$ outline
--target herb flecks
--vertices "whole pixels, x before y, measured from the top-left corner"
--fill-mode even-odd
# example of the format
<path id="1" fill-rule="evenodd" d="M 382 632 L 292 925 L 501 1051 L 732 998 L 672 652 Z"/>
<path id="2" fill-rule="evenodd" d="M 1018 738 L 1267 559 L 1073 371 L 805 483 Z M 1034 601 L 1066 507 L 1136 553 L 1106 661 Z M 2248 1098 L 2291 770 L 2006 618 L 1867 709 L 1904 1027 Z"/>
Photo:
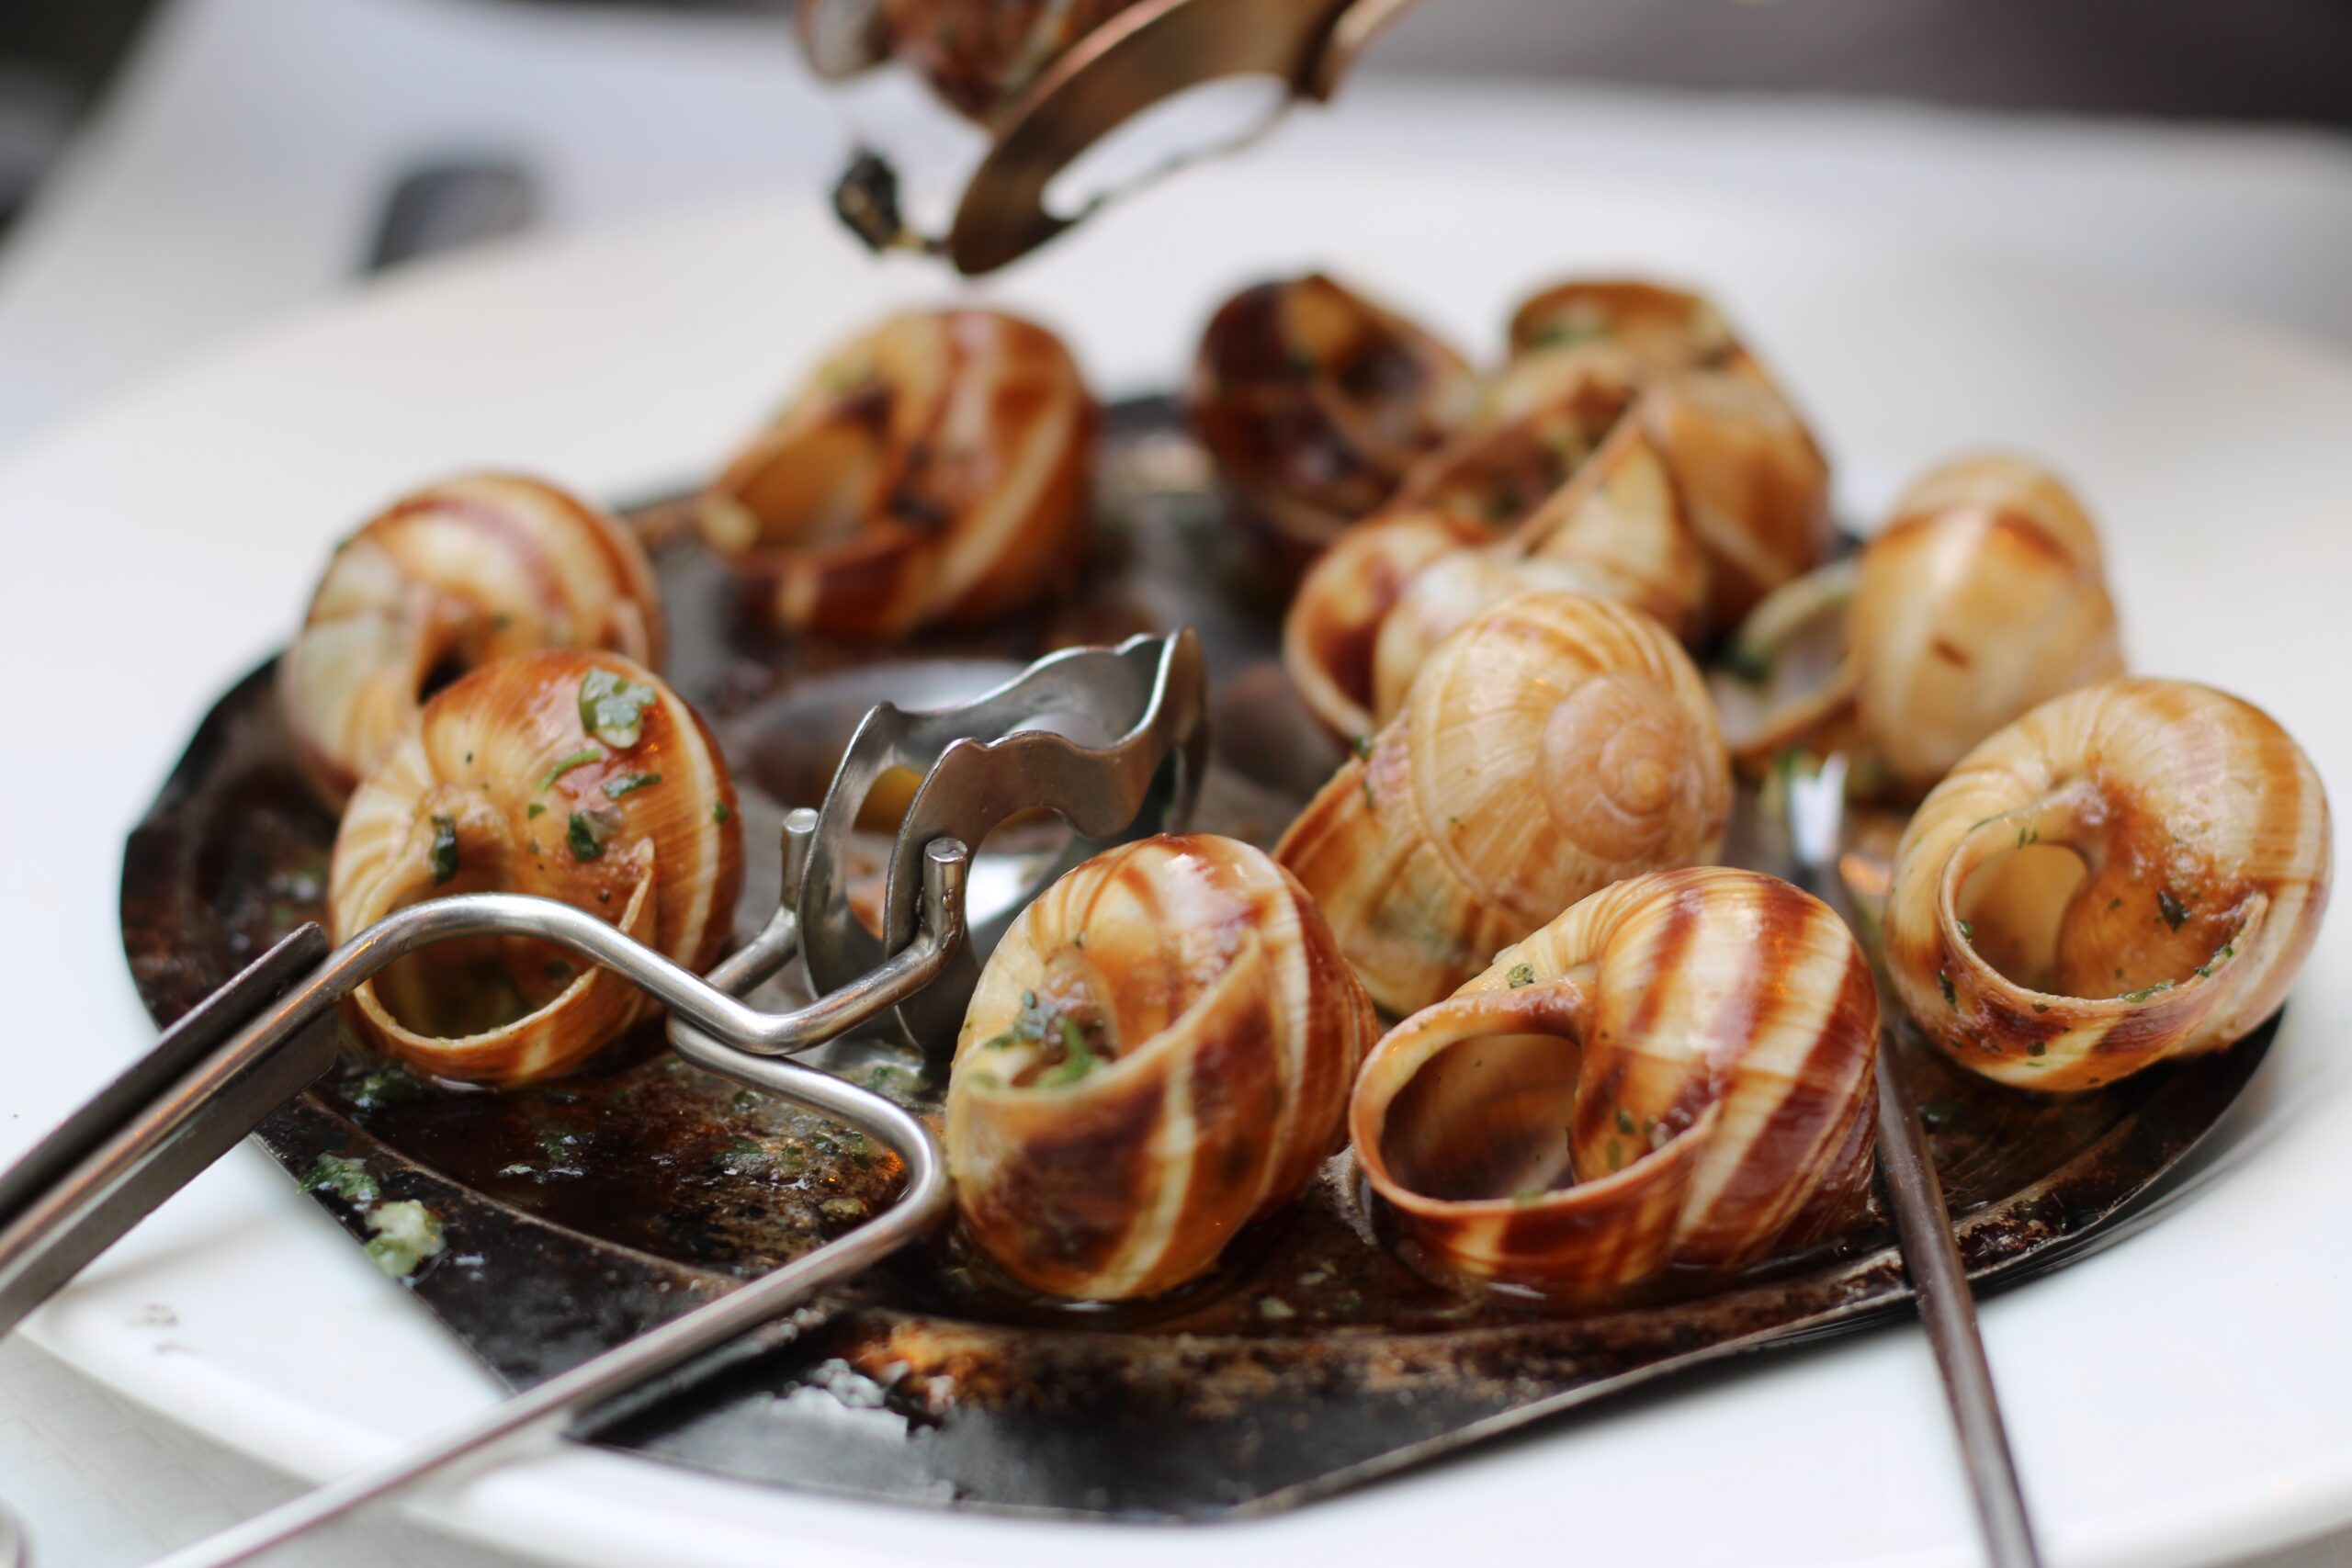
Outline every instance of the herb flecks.
<path id="1" fill-rule="evenodd" d="M 2176 981 L 2165 979 L 2138 989 L 2120 994 L 2117 999 L 2129 1004 L 2143 1002 L 2158 995 L 2175 988 Z"/>
<path id="2" fill-rule="evenodd" d="M 435 815 L 430 819 L 434 831 L 427 857 L 434 886 L 440 886 L 454 879 L 458 870 L 459 858 L 456 822 L 452 817 Z"/>
<path id="3" fill-rule="evenodd" d="M 1771 656 L 1762 649 L 1745 641 L 1734 641 L 1724 653 L 1723 662 L 1727 674 L 1742 684 L 1753 687 L 1763 687 L 1771 680 L 1773 666 Z"/>
<path id="4" fill-rule="evenodd" d="M 715 824 L 725 825 L 730 818 L 733 813 L 726 801 L 721 800 L 713 802 L 711 809 L 711 819 Z"/>
<path id="5" fill-rule="evenodd" d="M 1957 1010 L 1957 1000 L 1954 984 L 1947 972 L 1939 970 L 1938 981 L 1940 991 L 1948 1008 Z"/>
<path id="6" fill-rule="evenodd" d="M 565 841 L 576 862 L 593 861 L 602 857 L 617 826 L 617 812 L 609 807 L 570 813 Z"/>
<path id="7" fill-rule="evenodd" d="M 662 776 L 660 773 L 637 773 L 623 775 L 605 781 L 600 788 L 608 799 L 618 799 L 636 791 L 661 784 Z"/>
<path id="8" fill-rule="evenodd" d="M 381 1204 L 369 1214 L 368 1224 L 374 1234 L 364 1248 L 384 1272 L 396 1279 L 409 1278 L 424 1261 L 440 1254 L 447 1247 L 441 1222 L 422 1203 L 412 1200 Z"/>
<path id="9" fill-rule="evenodd" d="M 540 783 L 539 789 L 543 791 L 552 787 L 560 778 L 572 770 L 602 760 L 605 755 L 602 750 L 593 748 L 572 753 L 558 761 Z"/>
<path id="10" fill-rule="evenodd" d="M 611 671 L 600 668 L 593 670 L 582 679 L 577 702 L 582 728 L 606 745 L 620 750 L 629 749 L 640 741 L 646 711 L 659 695 L 653 685 L 633 682 Z"/>
<path id="11" fill-rule="evenodd" d="M 1507 984 L 1511 988 L 1518 988 L 1532 985 L 1536 978 L 1532 964 L 1522 962 L 1512 966 L 1506 974 Z"/>
<path id="12" fill-rule="evenodd" d="M 376 1182 L 361 1161 L 322 1153 L 314 1160 L 300 1182 L 300 1190 L 306 1192 L 325 1190 L 347 1201 L 364 1205 L 374 1201 L 379 1190 Z"/>
<path id="13" fill-rule="evenodd" d="M 1040 1076 L 1036 1081 L 1041 1088 L 1059 1088 L 1080 1081 L 1103 1064 L 1091 1051 L 1082 1031 L 1074 1021 L 1066 1019 L 1061 1021 L 1060 1031 L 1065 1055 L 1061 1062 Z"/>

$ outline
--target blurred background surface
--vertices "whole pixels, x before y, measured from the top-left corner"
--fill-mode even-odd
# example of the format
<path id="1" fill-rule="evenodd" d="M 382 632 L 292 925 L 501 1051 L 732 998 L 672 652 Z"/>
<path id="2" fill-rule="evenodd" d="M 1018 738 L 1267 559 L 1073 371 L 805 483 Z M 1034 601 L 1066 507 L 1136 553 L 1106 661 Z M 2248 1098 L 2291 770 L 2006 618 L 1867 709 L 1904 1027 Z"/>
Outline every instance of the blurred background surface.
<path id="1" fill-rule="evenodd" d="M 347 287 L 372 265 L 491 233 L 597 227 L 725 198 L 817 199 L 839 168 L 851 129 L 797 63 L 778 0 L 0 0 L 0 449 L 136 378 Z M 1281 134 L 1295 148 L 1460 155 L 1506 166 L 1575 164 L 1868 220 L 1928 241 L 2157 292 L 2352 348 L 2352 6 L 2328 0 L 1428 0 L 1385 39 L 1335 111 L 1300 116 Z M 0 1485 L 60 1564 L 133 1563 L 290 1490 L 283 1480 L 137 1410 L 25 1344 L 0 1345 Z M 499 1563 L 377 1518 L 273 1561 L 327 1563 Z M 2351 1537 L 2263 1560 L 2262 1568 L 2352 1566 Z M 888 96 L 858 112 L 888 118 Z"/>

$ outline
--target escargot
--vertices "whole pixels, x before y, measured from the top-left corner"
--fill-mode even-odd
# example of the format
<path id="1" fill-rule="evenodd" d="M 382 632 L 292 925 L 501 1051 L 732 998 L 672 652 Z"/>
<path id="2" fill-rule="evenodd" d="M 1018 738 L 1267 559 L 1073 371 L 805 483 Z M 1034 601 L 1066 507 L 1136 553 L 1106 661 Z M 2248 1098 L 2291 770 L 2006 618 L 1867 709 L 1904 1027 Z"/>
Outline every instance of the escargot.
<path id="1" fill-rule="evenodd" d="M 1643 392 L 1634 412 L 1667 459 L 1708 561 L 1705 623 L 1711 632 L 1733 626 L 1762 595 L 1827 559 L 1837 545 L 1828 506 L 1828 465 L 1792 403 L 1736 336 L 1719 310 L 1701 296 L 1652 284 L 1620 280 L 1581 280 L 1547 288 L 1521 305 L 1510 325 L 1513 359 L 1492 397 L 1502 415 L 1555 394 L 1551 389 L 1588 378 L 1595 356 L 1612 354 L 1633 368 Z"/>
<path id="2" fill-rule="evenodd" d="M 2042 704 L 1972 750 L 1919 806 L 1897 849 L 1884 919 L 1888 968 L 1902 1000 L 1927 1034 L 1957 1063 L 2001 1082 L 2053 1090 L 2096 1088 L 2160 1061 L 2230 1045 L 2277 1008 L 2312 944 L 2328 897 L 2332 861 L 2330 814 L 2319 778 L 2302 750 L 2268 714 L 2232 695 L 2175 680 L 2120 679 L 2086 687 Z"/>
<path id="3" fill-rule="evenodd" d="M 428 898 L 467 892 L 510 891 L 557 898 L 597 915 L 681 964 L 699 972 L 715 960 L 729 935 L 743 863 L 734 788 L 716 741 L 685 701 L 642 667 L 611 653 L 552 651 L 500 660 L 459 680 L 427 702 L 416 724 L 352 795 L 335 841 L 330 868 L 329 922 L 339 942 L 395 910 Z M 446 942 L 401 959 L 345 1000 L 345 1018 L 363 1041 L 425 1074 L 447 1079 L 508 1085 L 556 1075 L 582 1064 L 654 1005 L 627 980 L 531 938 L 496 937 Z"/>
<path id="4" fill-rule="evenodd" d="M 1775 592 L 1741 626 L 1729 668 L 1713 682 L 1728 737 L 1744 763 L 1835 732 L 1882 794 L 1916 800 L 1982 739 L 2043 700 L 2123 671 L 2117 616 L 2105 584 L 2098 534 L 2080 504 L 2054 473 L 2019 457 L 1980 453 L 1948 462 L 1922 476 L 1894 503 L 1890 521 L 1853 561 L 1834 564 Z"/>
<path id="5" fill-rule="evenodd" d="M 1529 592 L 1484 610 L 1439 648 L 1412 682 L 1402 711 L 1347 761 L 1283 835 L 1275 853 L 1315 897 L 1374 1001 L 1399 1014 L 1431 1003 L 1481 970 L 1496 948 L 1521 938 L 1593 890 L 1640 872 L 1710 861 L 1722 844 L 1731 798 L 1728 760 L 1702 682 L 1687 654 L 1657 621 L 1627 606 L 1573 593 Z"/>
<path id="6" fill-rule="evenodd" d="M 513 475 L 476 473 L 415 491 L 373 518 L 338 547 L 311 602 L 302 627 L 278 665 L 281 705 L 304 769 L 328 804 L 340 807 L 358 780 L 380 761 L 431 694 L 468 671 L 500 658 L 550 648 L 599 648 L 655 666 L 662 656 L 663 623 L 659 587 L 644 553 L 627 528 L 604 512 L 547 483 Z"/>
<path id="7" fill-rule="evenodd" d="M 705 541 L 741 575 L 753 614 L 783 629 L 862 638 L 897 638 L 926 626 L 980 623 L 1068 589 L 1086 552 L 1095 403 L 1066 346 L 1047 329 L 997 310 L 961 309 L 903 314 L 858 337 L 830 356 L 783 414 L 728 466 L 699 500 L 698 521 Z"/>
<path id="8" fill-rule="evenodd" d="M 1394 716 L 1429 652 L 1479 611 L 1506 597 L 1532 591 L 1573 592 L 1618 600 L 1642 609 L 1687 639 L 1697 636 L 1704 596 L 1705 561 L 1661 455 L 1639 424 L 1618 423 L 1570 480 L 1499 540 L 1455 511 L 1400 512 L 1352 528 L 1308 570 L 1284 617 L 1284 665 L 1308 709 L 1341 738 L 1364 734 Z"/>
<path id="9" fill-rule="evenodd" d="M 1110 1301 L 1158 1294 L 1195 1278 L 1214 1264 L 1240 1228 L 1299 1197 L 1340 1140 L 1350 1085 L 1378 1025 L 1322 918 L 1295 881 L 1261 852 L 1229 838 L 1165 835 L 1109 850 L 1061 877 L 1018 917 L 985 966 L 956 1046 L 946 1101 L 944 1140 L 964 1228 L 984 1253 L 1027 1287 L 1062 1296 Z"/>
<path id="10" fill-rule="evenodd" d="M 1387 504 L 1410 466 L 1469 416 L 1476 396 L 1474 372 L 1459 354 L 1424 329 L 1319 273 L 1245 288 L 1220 306 L 1204 333 L 1185 394 L 1190 418 L 1228 491 L 1289 556 L 1299 558 L 1330 542 L 1341 528 Z"/>
<path id="11" fill-rule="evenodd" d="M 1703 867 L 1645 874 L 1593 894 L 1497 958 L 1460 992 L 1404 1020 L 1369 1055 L 1351 1101 L 1350 1134 L 1365 1173 L 1422 1260 L 1442 1272 L 1531 1292 L 1563 1304 L 1593 1303 L 1675 1266 L 1724 1271 L 1825 1238 L 1859 1214 L 1870 1177 L 1879 1007 L 1867 960 L 1844 923 L 1820 901 L 1775 878 L 1747 871 Z"/>

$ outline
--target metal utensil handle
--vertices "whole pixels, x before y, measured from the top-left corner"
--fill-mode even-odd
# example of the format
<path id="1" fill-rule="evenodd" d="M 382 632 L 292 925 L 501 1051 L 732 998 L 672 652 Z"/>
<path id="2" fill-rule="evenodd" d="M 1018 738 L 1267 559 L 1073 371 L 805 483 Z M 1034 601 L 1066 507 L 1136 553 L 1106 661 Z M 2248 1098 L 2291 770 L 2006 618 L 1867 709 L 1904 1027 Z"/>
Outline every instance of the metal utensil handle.
<path id="1" fill-rule="evenodd" d="M 743 1353 L 747 1339 L 814 1293 L 850 1278 L 938 1225 L 949 1211 L 949 1190 L 943 1153 L 927 1126 L 894 1102 L 814 1068 L 729 1048 L 722 1041 L 774 1033 L 735 1017 L 762 1018 L 719 988 L 747 988 L 789 956 L 796 935 L 787 905 L 747 949 L 702 981 L 657 958 L 591 915 L 551 904 L 587 924 L 566 936 L 610 935 L 566 946 L 617 969 L 673 1007 L 672 1033 L 700 1064 L 808 1110 L 849 1123 L 891 1150 L 903 1163 L 905 1186 L 889 1209 L 865 1224 L 734 1292 L 410 1447 L 160 1560 L 154 1568 L 222 1568 L 249 1559 L 446 1468 L 582 1416 L 714 1353 Z M 851 1011 L 873 1015 L 926 980 L 961 942 L 967 848 L 943 840 L 927 851 L 923 929 L 908 953 L 916 956 L 845 1003 L 821 998 L 802 1015 L 836 1004 L 826 1017 L 846 1028 Z M 786 878 L 796 880 L 814 819 L 802 811 L 786 823 Z M 560 942 L 559 920 L 531 933 Z M 484 910 L 464 930 L 480 935 Z"/>
<path id="2" fill-rule="evenodd" d="M 1864 944 L 1872 966 L 1883 1018 L 1878 1044 L 1876 1128 L 1880 1168 L 1891 1201 L 1900 1254 L 1913 1284 L 1960 1444 L 1990 1563 L 1996 1568 L 2040 1568 L 2041 1561 L 1974 1308 L 1973 1297 L 1922 1122 L 1897 1058 L 1897 1005 L 1884 976 L 1881 954 L 1869 947 L 1838 862 L 1843 815 L 1847 759 L 1832 754 L 1814 778 L 1785 774 L 1795 882 L 1830 907 Z"/>

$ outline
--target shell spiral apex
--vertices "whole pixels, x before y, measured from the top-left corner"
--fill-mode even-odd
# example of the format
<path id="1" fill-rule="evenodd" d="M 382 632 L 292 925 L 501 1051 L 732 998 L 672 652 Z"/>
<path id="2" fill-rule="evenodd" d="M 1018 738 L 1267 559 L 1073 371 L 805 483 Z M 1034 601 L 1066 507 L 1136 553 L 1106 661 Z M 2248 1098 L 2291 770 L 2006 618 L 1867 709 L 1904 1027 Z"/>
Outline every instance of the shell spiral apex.
<path id="1" fill-rule="evenodd" d="M 1046 328 L 996 310 L 965 309 L 901 314 L 852 341 L 830 357 L 783 414 L 736 458 L 702 496 L 697 521 L 706 542 L 740 574 L 752 613 L 781 628 L 848 637 L 898 638 L 927 626 L 983 622 L 1069 587 L 1086 552 L 1095 404 L 1068 348 Z"/>
<path id="2" fill-rule="evenodd" d="M 2222 1048 L 2242 1037 L 2278 1007 L 2314 941 L 2330 889 L 2332 829 L 2324 789 L 2308 758 L 2275 719 L 2244 701 L 2189 682 L 2128 678 L 2087 687 L 2041 705 L 1973 750 L 1922 803 L 1898 845 L 1885 916 L 1887 965 L 1901 998 L 1924 1031 L 1955 1062 L 2004 1083 L 2056 1090 L 2097 1088 L 2166 1058 Z"/>
<path id="3" fill-rule="evenodd" d="M 729 936 L 742 873 L 741 829 L 733 786 L 717 744 L 697 714 L 655 676 L 616 654 L 560 651 L 501 660 L 458 682 L 427 703 L 417 725 L 352 795 L 333 850 L 328 902 L 332 932 L 339 942 L 401 908 L 449 894 L 503 890 L 554 897 L 597 915 L 697 973 L 715 961 Z M 346 1018 L 364 1041 L 433 1077 L 491 1083 L 520 1083 L 576 1067 L 655 1006 L 627 980 L 534 939 L 499 937 L 445 942 L 398 961 L 345 1001 Z"/>
<path id="4" fill-rule="evenodd" d="M 1597 1304 L 1672 1266 L 1729 1270 L 1827 1236 L 1860 1210 L 1870 1181 L 1878 1007 L 1867 959 L 1840 919 L 1811 896 L 1762 874 L 1706 866 L 1640 875 L 1595 893 L 1513 947 L 1456 995 L 1410 1016 L 1373 1049 L 1351 1101 L 1351 1136 L 1370 1184 L 1396 1211 L 1402 1233 L 1436 1271 L 1525 1290 L 1561 1305 Z"/>
<path id="5" fill-rule="evenodd" d="M 340 546 L 279 668 L 281 701 L 306 769 L 322 796 L 338 807 L 412 726 L 424 700 L 457 677 L 498 659 L 554 648 L 603 649 L 654 667 L 663 656 L 663 621 L 659 585 L 639 542 L 617 519 L 551 485 L 517 476 L 474 473 L 426 487 L 395 502 Z"/>
<path id="6" fill-rule="evenodd" d="M 966 1232 L 1004 1270 L 1033 1289 L 1069 1297 L 1115 1301 L 1165 1292 L 1210 1269 L 1239 1229 L 1299 1197 L 1340 1141 L 1349 1088 L 1378 1026 L 1322 919 L 1297 883 L 1260 850 L 1219 837 L 1167 835 L 1108 850 L 1060 878 L 1019 916 L 985 966 L 956 1047 L 946 1103 L 944 1142 Z"/>
<path id="7" fill-rule="evenodd" d="M 1275 852 L 1320 904 L 1344 952 L 1377 1003 L 1398 1013 L 1430 1004 L 1481 970 L 1490 954 L 1607 884 L 1641 872 L 1708 861 L 1719 851 L 1730 807 L 1729 763 L 1703 684 L 1685 651 L 1654 619 L 1622 604 L 1576 594 L 1531 592 L 1485 610 L 1437 649 L 1414 681 L 1402 712 L 1348 761 L 1287 830 Z"/>

